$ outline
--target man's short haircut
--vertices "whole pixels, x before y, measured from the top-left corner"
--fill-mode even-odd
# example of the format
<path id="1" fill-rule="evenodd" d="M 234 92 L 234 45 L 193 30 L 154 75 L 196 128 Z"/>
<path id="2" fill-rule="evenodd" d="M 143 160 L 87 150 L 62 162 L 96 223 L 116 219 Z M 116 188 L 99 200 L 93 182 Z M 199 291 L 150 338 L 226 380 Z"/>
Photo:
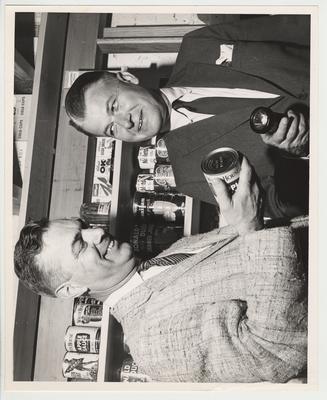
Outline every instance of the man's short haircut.
<path id="1" fill-rule="evenodd" d="M 89 71 L 91 72 L 86 72 L 81 75 L 75 80 L 70 88 L 67 93 L 65 100 L 65 106 L 66 112 L 71 121 L 71 125 L 72 125 L 81 132 L 88 134 L 79 126 L 78 121 L 83 120 L 85 116 L 85 102 L 84 98 L 85 92 L 89 87 L 91 85 L 101 80 L 116 79 L 116 75 L 107 71 Z"/>
<path id="2" fill-rule="evenodd" d="M 21 231 L 19 239 L 15 246 L 14 255 L 14 263 L 15 273 L 23 284 L 29 289 L 38 294 L 56 297 L 55 290 L 63 282 L 65 278 L 61 276 L 61 271 L 55 270 L 49 266 L 40 265 L 40 264 L 37 260 L 36 256 L 41 253 L 43 246 L 43 234 L 48 230 L 49 222 L 46 218 L 39 221 L 32 221 L 25 225 Z"/>

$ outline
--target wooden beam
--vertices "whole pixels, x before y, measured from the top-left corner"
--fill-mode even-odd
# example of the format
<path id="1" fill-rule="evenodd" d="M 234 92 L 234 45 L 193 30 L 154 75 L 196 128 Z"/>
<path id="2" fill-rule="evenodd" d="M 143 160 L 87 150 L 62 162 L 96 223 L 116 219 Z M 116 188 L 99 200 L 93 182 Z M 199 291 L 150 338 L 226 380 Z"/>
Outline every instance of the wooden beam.
<path id="1" fill-rule="evenodd" d="M 97 43 L 102 52 L 106 54 L 111 53 L 149 53 L 172 52 L 178 52 L 182 41 L 182 37 L 161 37 L 151 38 L 145 37 L 147 38 L 118 38 L 102 39 L 98 39 Z"/>
<path id="2" fill-rule="evenodd" d="M 105 28 L 103 32 L 103 38 L 148 38 L 155 37 L 153 38 L 166 37 L 182 37 L 186 34 L 196 29 L 203 27 L 205 25 L 153 25 L 151 26 L 142 26 L 120 27 Z"/>

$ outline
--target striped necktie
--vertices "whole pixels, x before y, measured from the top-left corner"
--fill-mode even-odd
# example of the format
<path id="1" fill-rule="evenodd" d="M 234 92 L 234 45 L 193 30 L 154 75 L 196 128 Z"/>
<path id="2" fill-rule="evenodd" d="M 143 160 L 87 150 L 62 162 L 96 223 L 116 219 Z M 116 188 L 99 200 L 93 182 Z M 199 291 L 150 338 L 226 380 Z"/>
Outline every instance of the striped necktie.
<path id="1" fill-rule="evenodd" d="M 148 270 L 150 267 L 155 266 L 165 266 L 174 265 L 181 262 L 182 261 L 191 256 L 195 254 L 193 253 L 175 253 L 177 254 L 173 254 L 162 257 L 157 257 L 141 262 L 137 269 L 138 272 Z"/>

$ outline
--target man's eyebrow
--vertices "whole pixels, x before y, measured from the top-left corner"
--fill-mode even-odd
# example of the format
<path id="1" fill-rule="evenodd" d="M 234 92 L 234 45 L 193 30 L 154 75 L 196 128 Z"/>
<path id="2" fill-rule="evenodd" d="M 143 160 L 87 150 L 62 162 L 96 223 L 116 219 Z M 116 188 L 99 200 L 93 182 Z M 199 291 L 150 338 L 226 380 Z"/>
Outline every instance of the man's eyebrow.
<path id="1" fill-rule="evenodd" d="M 82 236 L 80 231 L 78 231 L 75 235 L 72 241 L 71 246 L 72 252 L 75 258 L 77 258 L 79 254 L 83 248 L 82 241 Z M 78 247 L 77 245 L 78 243 Z"/>

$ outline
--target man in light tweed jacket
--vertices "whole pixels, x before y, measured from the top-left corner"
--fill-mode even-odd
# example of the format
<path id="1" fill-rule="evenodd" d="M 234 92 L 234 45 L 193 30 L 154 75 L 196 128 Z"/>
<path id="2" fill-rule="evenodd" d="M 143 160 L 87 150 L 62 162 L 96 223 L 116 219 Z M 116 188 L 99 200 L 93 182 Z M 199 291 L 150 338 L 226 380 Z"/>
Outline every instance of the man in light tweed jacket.
<path id="1" fill-rule="evenodd" d="M 168 255 L 192 254 L 173 266 L 156 266 L 160 260 L 148 269 L 136 267 L 130 244 L 118 242 L 100 228 L 87 229 L 77 220 L 58 220 L 47 223 L 31 223 L 24 227 L 15 249 L 15 271 L 24 284 L 38 293 L 58 297 L 79 296 L 86 292 L 105 301 L 123 328 L 132 357 L 142 371 L 156 381 L 201 382 L 285 382 L 297 376 L 307 367 L 307 283 L 305 267 L 298 240 L 298 229 L 287 227 L 264 229 L 261 216 L 261 195 L 250 166 L 244 157 L 238 190 L 231 199 L 223 183 L 220 188 L 220 208 L 230 225 L 208 233 L 182 239 L 161 254 L 159 260 Z"/>

